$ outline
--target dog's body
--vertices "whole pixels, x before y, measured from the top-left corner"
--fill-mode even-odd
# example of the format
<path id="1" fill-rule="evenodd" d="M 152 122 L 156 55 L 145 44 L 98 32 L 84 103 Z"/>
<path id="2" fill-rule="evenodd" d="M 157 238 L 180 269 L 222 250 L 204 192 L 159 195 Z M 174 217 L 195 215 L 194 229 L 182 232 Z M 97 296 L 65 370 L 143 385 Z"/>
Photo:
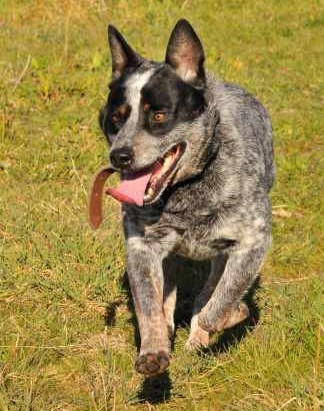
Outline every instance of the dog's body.
<path id="1" fill-rule="evenodd" d="M 204 56 L 200 42 L 187 21 L 181 20 L 174 29 L 168 47 L 165 64 L 144 60 L 133 51 L 117 31 L 111 27 L 109 35 L 113 66 L 113 80 L 107 105 L 101 115 L 101 125 L 111 145 L 111 163 L 122 172 L 123 178 L 137 179 L 137 172 L 148 169 L 157 175 L 157 183 L 150 179 L 144 195 L 143 206 L 123 203 L 123 217 L 127 249 L 127 270 L 141 335 L 141 349 L 136 365 L 138 371 L 150 376 L 164 371 L 169 362 L 170 345 L 169 340 L 174 330 L 173 314 L 175 306 L 176 286 L 172 280 L 173 256 L 182 255 L 195 260 L 208 260 L 212 261 L 209 279 L 196 300 L 187 347 L 191 349 L 207 345 L 210 332 L 220 331 L 236 324 L 248 316 L 248 309 L 241 299 L 256 278 L 271 239 L 271 211 L 268 194 L 274 179 L 273 153 L 270 121 L 263 106 L 252 96 L 237 86 L 224 83 L 205 73 L 203 67 Z M 166 164 L 166 158 L 172 166 L 163 175 L 161 163 Z"/>

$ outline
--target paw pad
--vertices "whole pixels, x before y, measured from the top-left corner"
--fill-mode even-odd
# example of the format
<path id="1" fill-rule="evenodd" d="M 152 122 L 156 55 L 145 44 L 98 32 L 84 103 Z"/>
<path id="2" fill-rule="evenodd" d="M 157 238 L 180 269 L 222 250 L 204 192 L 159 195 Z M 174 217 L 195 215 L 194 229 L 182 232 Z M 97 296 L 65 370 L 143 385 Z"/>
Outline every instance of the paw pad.
<path id="1" fill-rule="evenodd" d="M 136 362 L 135 367 L 138 372 L 143 374 L 147 376 L 151 376 L 162 373 L 165 371 L 169 364 L 169 358 L 168 354 L 162 351 L 155 353 L 149 353 L 143 354 L 139 356 Z"/>

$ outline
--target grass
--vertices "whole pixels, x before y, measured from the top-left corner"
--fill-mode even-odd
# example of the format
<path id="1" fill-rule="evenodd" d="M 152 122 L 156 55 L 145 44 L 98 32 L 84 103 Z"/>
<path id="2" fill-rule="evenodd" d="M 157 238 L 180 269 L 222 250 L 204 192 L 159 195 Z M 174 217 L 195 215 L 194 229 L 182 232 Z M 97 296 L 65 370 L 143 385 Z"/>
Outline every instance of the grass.
<path id="1" fill-rule="evenodd" d="M 255 1 L 209 0 L 202 2 L 169 0 L 161 1 L 90 0 L 0 1 L 1 52 L 0 65 L 0 401 L 0 411 L 109 410 L 247 410 L 320 410 L 323 400 L 320 360 L 323 305 L 323 252 L 321 248 L 323 171 L 323 5 L 321 1 Z M 266 105 L 273 119 L 277 172 L 277 181 L 271 196 L 274 209 L 273 246 L 262 272 L 262 280 L 255 297 L 260 317 L 258 324 L 217 338 L 209 352 L 199 355 L 188 354 L 182 349 L 189 330 L 179 326 L 169 375 L 162 380 L 145 381 L 132 369 L 136 350 L 132 317 L 122 279 L 124 272 L 123 244 L 118 203 L 106 201 L 104 228 L 94 233 L 89 227 L 86 215 L 87 192 L 93 174 L 106 160 L 106 145 L 97 125 L 97 114 L 105 99 L 110 67 L 106 38 L 106 24 L 111 21 L 122 31 L 138 51 L 148 57 L 162 60 L 170 29 L 181 16 L 191 21 L 204 42 L 208 68 L 229 81 L 241 84 L 253 93 Z"/>

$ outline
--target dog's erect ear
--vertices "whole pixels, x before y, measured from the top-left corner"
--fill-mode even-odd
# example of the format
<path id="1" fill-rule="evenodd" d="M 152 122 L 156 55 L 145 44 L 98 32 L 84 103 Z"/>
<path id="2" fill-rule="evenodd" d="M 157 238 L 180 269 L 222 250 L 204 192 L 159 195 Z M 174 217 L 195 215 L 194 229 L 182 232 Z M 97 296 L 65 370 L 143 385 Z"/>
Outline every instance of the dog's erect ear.
<path id="1" fill-rule="evenodd" d="M 129 45 L 117 29 L 114 26 L 110 25 L 108 27 L 108 39 L 111 52 L 112 66 L 112 76 L 113 80 L 114 80 L 121 76 L 127 67 L 136 67 L 140 65 L 144 60 L 141 56 L 136 53 Z"/>
<path id="2" fill-rule="evenodd" d="M 183 80 L 197 87 L 203 87 L 205 83 L 205 75 L 203 65 L 205 57 L 202 45 L 197 35 L 188 21 L 184 19 L 178 20 L 178 22 L 172 32 L 167 48 L 165 62 L 171 66 Z"/>

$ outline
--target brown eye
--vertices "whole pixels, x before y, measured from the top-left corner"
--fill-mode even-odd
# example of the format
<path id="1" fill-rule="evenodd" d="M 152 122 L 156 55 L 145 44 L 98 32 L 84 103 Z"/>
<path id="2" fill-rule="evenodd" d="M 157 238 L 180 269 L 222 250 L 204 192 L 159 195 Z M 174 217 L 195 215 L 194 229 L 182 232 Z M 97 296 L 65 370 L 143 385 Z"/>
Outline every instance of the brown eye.
<path id="1" fill-rule="evenodd" d="M 122 115 L 121 117 L 120 113 L 116 112 L 118 113 L 114 113 L 111 118 L 112 123 L 117 123 L 117 122 L 122 120 Z"/>
<path id="2" fill-rule="evenodd" d="M 165 121 L 167 117 L 167 114 L 164 112 L 155 112 L 153 116 L 153 121 L 158 122 L 160 123 Z"/>

